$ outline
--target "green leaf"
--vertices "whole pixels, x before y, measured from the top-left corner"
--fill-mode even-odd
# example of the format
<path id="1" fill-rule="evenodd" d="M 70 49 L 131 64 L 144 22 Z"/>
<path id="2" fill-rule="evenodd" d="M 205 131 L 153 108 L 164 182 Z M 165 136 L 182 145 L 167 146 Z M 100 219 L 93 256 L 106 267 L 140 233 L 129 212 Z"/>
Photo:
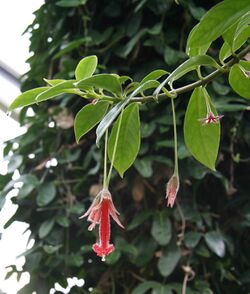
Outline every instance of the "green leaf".
<path id="1" fill-rule="evenodd" d="M 231 53 L 234 52 L 240 48 L 246 42 L 250 35 L 250 27 L 247 27 L 243 30 L 242 30 L 240 34 L 234 40 L 232 47 L 226 42 L 224 42 L 222 48 L 221 46 L 219 57 L 221 62 L 222 62 L 233 54 Z"/>
<path id="2" fill-rule="evenodd" d="M 140 284 L 135 288 L 133 290 L 131 294 L 143 294 L 147 292 L 148 290 L 153 289 L 157 289 L 161 287 L 161 284 L 159 282 L 151 281 L 145 281 Z"/>
<path id="3" fill-rule="evenodd" d="M 217 256 L 222 257 L 220 258 L 224 257 L 225 253 L 225 244 L 222 236 L 219 232 L 215 231 L 212 231 L 205 234 L 205 239 L 206 243 L 210 250 L 214 252 Z"/>
<path id="4" fill-rule="evenodd" d="M 195 248 L 198 244 L 202 236 L 202 234 L 198 232 L 189 232 L 185 234 L 185 245 L 189 248 Z"/>
<path id="5" fill-rule="evenodd" d="M 60 51 L 53 56 L 53 58 L 54 60 L 74 50 L 75 49 L 79 49 L 80 46 L 87 43 L 91 41 L 91 38 L 89 37 L 85 37 L 73 41 L 63 45 L 62 47 L 61 45 Z"/>
<path id="6" fill-rule="evenodd" d="M 146 81 L 146 82 L 135 89 L 129 96 L 125 98 L 125 100 L 118 103 L 106 114 L 98 126 L 96 132 L 96 145 L 99 146 L 99 142 L 102 137 L 106 131 L 108 127 L 109 127 L 119 114 L 125 107 L 130 101 L 133 97 L 134 97 L 139 93 L 144 91 L 148 89 L 155 88 L 159 83 L 159 82 L 149 80 L 151 81 Z"/>
<path id="7" fill-rule="evenodd" d="M 205 95 L 208 95 L 205 89 L 201 87 L 194 90 L 190 99 L 187 110 L 185 115 L 184 126 L 184 137 L 187 148 L 194 157 L 197 160 L 212 170 L 215 170 L 215 163 L 217 156 L 219 147 L 220 137 L 220 123 L 203 125 L 198 120 L 206 117 L 207 111 L 205 99 Z M 217 116 L 217 113 L 213 106 L 211 105 L 212 110 L 215 116 Z"/>
<path id="8" fill-rule="evenodd" d="M 77 114 L 75 118 L 74 124 L 74 128 L 76 141 L 78 143 L 81 137 L 84 135 L 94 127 L 102 118 L 105 114 L 108 108 L 109 104 L 109 103 L 104 101 L 100 101 L 96 104 L 89 104 L 83 107 Z"/>
<path id="9" fill-rule="evenodd" d="M 42 207 L 47 205 L 48 204 L 55 198 L 56 194 L 56 190 L 55 185 L 51 182 L 47 182 L 49 183 L 45 183 L 39 186 L 39 192 L 36 199 L 37 203 L 38 206 Z"/>
<path id="10" fill-rule="evenodd" d="M 234 91 L 242 97 L 247 98 L 245 99 L 250 99 L 250 78 L 246 73 L 241 65 L 236 64 L 231 68 L 229 76 L 229 81 L 230 85 Z"/>
<path id="11" fill-rule="evenodd" d="M 44 221 L 40 226 L 38 232 L 39 238 L 42 239 L 46 237 L 51 231 L 53 227 L 55 222 L 54 221 L 53 219 L 51 219 Z"/>
<path id="12" fill-rule="evenodd" d="M 173 243 L 171 243 L 162 253 L 162 254 L 158 262 L 158 269 L 160 273 L 163 277 L 167 277 L 173 272 L 179 261 L 181 257 L 179 246 L 178 248 L 177 245 Z"/>
<path id="13" fill-rule="evenodd" d="M 111 265 L 114 264 L 120 259 L 121 255 L 121 251 L 120 251 L 116 249 L 116 250 L 112 252 L 112 253 L 107 256 L 105 261 L 106 263 Z"/>
<path id="14" fill-rule="evenodd" d="M 36 96 L 50 88 L 48 87 L 39 87 L 41 88 L 37 88 L 29 90 L 25 92 L 24 92 L 20 95 L 13 101 L 9 107 L 9 110 L 12 110 L 16 108 L 31 105 L 37 103 L 36 98 Z"/>
<path id="15" fill-rule="evenodd" d="M 132 230 L 136 228 L 143 223 L 150 217 L 152 216 L 153 212 L 148 210 L 146 211 L 144 211 L 136 215 L 133 219 L 129 224 L 127 227 L 128 232 L 129 231 Z"/>
<path id="16" fill-rule="evenodd" d="M 67 80 L 69 81 L 64 81 L 54 86 L 50 87 L 46 90 L 39 94 L 37 96 L 34 102 L 35 103 L 36 103 L 50 99 L 55 97 L 64 93 L 67 93 L 78 94 L 79 90 L 77 89 L 73 89 L 75 88 L 74 86 L 75 80 Z"/>
<path id="17" fill-rule="evenodd" d="M 43 80 L 51 86 L 55 86 L 61 83 L 66 81 L 67 80 L 61 79 L 55 79 L 51 80 L 44 78 Z"/>
<path id="18" fill-rule="evenodd" d="M 22 164 L 23 160 L 23 156 L 19 155 L 14 155 L 10 157 L 8 164 L 8 173 L 12 173 Z"/>
<path id="19" fill-rule="evenodd" d="M 56 217 L 56 221 L 60 226 L 65 227 L 69 227 L 69 220 L 67 216 L 65 215 L 60 215 Z"/>
<path id="20" fill-rule="evenodd" d="M 35 186 L 32 184 L 23 184 L 23 185 L 19 191 L 18 194 L 18 199 L 23 199 L 29 196 L 33 190 Z"/>
<path id="21" fill-rule="evenodd" d="M 157 242 L 159 244 L 163 246 L 168 244 L 169 243 L 171 239 L 172 233 L 171 223 L 169 219 L 165 214 L 161 212 L 160 212 L 155 215 L 151 230 L 151 234 L 153 237 Z"/>
<path id="22" fill-rule="evenodd" d="M 115 76 L 111 74 L 100 74 L 78 81 L 78 82 L 74 84 L 81 89 L 83 89 L 83 90 L 89 87 L 90 86 L 91 87 L 100 88 L 108 91 L 112 93 L 121 94 L 122 91 L 120 83 L 118 78 Z"/>
<path id="23" fill-rule="evenodd" d="M 108 155 L 111 162 L 112 160 L 115 146 L 116 144 L 116 150 L 113 164 L 116 170 L 117 170 L 121 177 L 123 177 L 124 173 L 133 163 L 139 151 L 140 145 L 140 128 L 139 107 L 138 103 L 132 103 L 123 111 L 118 119 L 114 125 L 109 139 L 108 148 Z M 118 127 L 120 123 L 120 128 L 118 138 L 117 137 Z"/>
<path id="24" fill-rule="evenodd" d="M 87 0 L 59 0 L 61 1 L 57 1 L 56 4 L 57 6 L 64 7 L 78 7 L 78 6 L 86 4 Z"/>
<path id="25" fill-rule="evenodd" d="M 227 29 L 238 21 L 241 16 L 242 16 L 250 10 L 250 4 L 249 0 L 237 0 L 239 1 L 231 0 L 227 0 L 222 2 L 221 2 L 209 10 L 204 16 L 201 20 L 194 31 L 190 34 L 188 45 L 187 52 L 194 48 L 198 48 L 212 42 L 222 35 Z"/>
<path id="26" fill-rule="evenodd" d="M 158 96 L 158 95 L 166 83 L 170 83 L 171 84 L 176 80 L 177 80 L 183 76 L 187 73 L 193 70 L 196 70 L 198 66 L 202 66 L 206 65 L 207 66 L 211 66 L 216 68 L 220 68 L 219 64 L 211 57 L 207 55 L 198 55 L 200 56 L 196 56 L 192 57 L 183 63 L 172 72 L 157 88 L 154 93 L 154 95 Z"/>
<path id="27" fill-rule="evenodd" d="M 58 250 L 63 246 L 61 245 L 54 246 L 50 245 L 44 245 L 43 247 L 44 251 L 48 254 L 52 254 L 56 252 L 58 252 Z"/>
<path id="28" fill-rule="evenodd" d="M 140 81 L 140 85 L 144 84 L 147 81 L 152 80 L 156 80 L 160 78 L 162 76 L 168 73 L 168 72 L 164 70 L 158 69 L 159 70 L 155 70 L 151 72 L 143 78 L 141 82 Z"/>
<path id="29" fill-rule="evenodd" d="M 189 57 L 193 57 L 199 55 L 205 55 L 208 50 L 211 44 L 211 42 L 209 42 L 202 46 L 196 47 L 190 47 L 190 40 L 192 40 L 192 36 L 197 33 L 196 32 L 196 31 L 198 28 L 199 23 L 194 27 L 193 28 L 189 34 L 187 41 L 186 49 L 186 53 Z"/>
<path id="30" fill-rule="evenodd" d="M 98 62 L 97 56 L 93 55 L 92 56 L 88 56 L 82 59 L 78 64 L 76 68 L 75 73 L 76 80 L 80 80 L 88 78 L 92 76 L 96 69 Z"/>
<path id="31" fill-rule="evenodd" d="M 136 159 L 134 165 L 137 170 L 143 177 L 148 178 L 152 176 L 153 175 L 152 160 L 151 160 L 148 158 L 143 158 L 141 159 Z"/>

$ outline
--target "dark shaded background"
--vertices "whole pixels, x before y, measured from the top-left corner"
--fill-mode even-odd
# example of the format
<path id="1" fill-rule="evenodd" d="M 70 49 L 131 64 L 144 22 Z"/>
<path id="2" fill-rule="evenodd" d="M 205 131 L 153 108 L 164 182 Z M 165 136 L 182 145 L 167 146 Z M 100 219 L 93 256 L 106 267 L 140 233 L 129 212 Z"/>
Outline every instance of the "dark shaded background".
<path id="1" fill-rule="evenodd" d="M 14 220 L 24 221 L 29 224 L 35 244 L 32 249 L 26 252 L 26 262 L 23 269 L 31 274 L 31 282 L 18 293 L 29 294 L 33 291 L 44 294 L 58 282 L 63 286 L 67 285 L 66 278 L 74 276 L 86 280 L 83 288 L 74 287 L 70 293 L 88 293 L 90 287 L 94 288 L 93 293 L 149 293 L 180 293 L 188 264 L 196 276 L 188 283 L 188 293 L 211 294 L 241 294 L 250 293 L 250 209 L 249 153 L 250 137 L 250 122 L 244 100 L 231 91 L 227 84 L 227 76 L 221 76 L 208 87 L 218 111 L 226 116 L 222 119 L 222 140 L 216 173 L 211 172 L 192 159 L 184 146 L 182 130 L 184 115 L 190 93 L 180 96 L 176 103 L 178 128 L 181 189 L 178 195 L 178 204 L 172 209 L 166 208 L 165 185 L 172 173 L 173 161 L 172 119 L 169 101 L 159 104 L 151 103 L 141 108 L 142 130 L 142 143 L 138 159 L 122 181 L 114 172 L 111 184 L 111 191 L 126 228 L 123 232 L 118 226 L 112 225 L 112 237 L 117 249 L 103 264 L 90 248 L 95 241 L 95 232 L 87 232 L 87 221 L 79 221 L 78 218 L 90 204 L 91 199 L 97 192 L 102 179 L 102 152 L 95 145 L 95 132 L 91 132 L 77 145 L 74 140 L 73 117 L 87 102 L 80 97 L 65 95 L 32 107 L 36 116 L 27 117 L 27 107 L 20 112 L 20 122 L 29 126 L 27 133 L 7 143 L 4 152 L 7 157 L 12 150 L 8 174 L 0 178 L 1 199 L 12 189 L 14 183 L 11 179 L 14 170 L 18 168 L 24 184 L 17 197 L 12 199 L 19 207 L 16 213 L 5 226 L 9 226 Z M 30 50 L 35 53 L 29 60 L 32 69 L 22 78 L 22 89 L 26 90 L 44 84 L 43 78 L 73 78 L 75 66 L 83 56 L 97 54 L 99 61 L 98 72 L 109 72 L 132 75 L 137 81 L 150 71 L 159 68 L 171 71 L 187 58 L 184 52 L 188 33 L 204 13 L 219 1 L 194 1 L 182 0 L 179 6 L 172 0 L 97 1 L 71 0 L 54 1 L 46 0 L 44 5 L 36 12 L 36 20 L 26 29 L 32 33 Z M 213 56 L 218 56 L 218 48 L 223 43 L 219 39 L 208 52 Z M 185 83 L 195 80 L 195 75 L 189 75 L 181 82 Z M 14 150 L 13 145 L 16 141 L 20 147 Z M 34 159 L 29 158 L 29 154 L 36 154 Z M 177 235 L 185 229 L 185 235 Z M 186 222 L 180 217 L 183 213 Z"/>

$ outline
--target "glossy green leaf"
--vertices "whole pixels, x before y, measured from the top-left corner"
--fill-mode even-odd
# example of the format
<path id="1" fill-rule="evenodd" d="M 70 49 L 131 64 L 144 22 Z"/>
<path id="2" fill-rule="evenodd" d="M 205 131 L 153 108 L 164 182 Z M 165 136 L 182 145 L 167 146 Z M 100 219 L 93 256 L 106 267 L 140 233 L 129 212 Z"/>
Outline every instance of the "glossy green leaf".
<path id="1" fill-rule="evenodd" d="M 190 37 L 187 46 L 188 46 L 187 50 L 188 52 L 193 48 L 198 48 L 212 42 L 222 35 L 227 29 L 238 21 L 240 17 L 241 17 L 250 10 L 250 4 L 249 0 L 237 0 L 239 1 L 231 0 L 227 0 L 217 4 L 217 5 L 211 8 L 204 16 L 201 20 L 197 27 Z"/>
<path id="2" fill-rule="evenodd" d="M 100 88 L 108 91 L 112 93 L 121 94 L 122 91 L 121 86 L 119 80 L 116 76 L 109 74 L 99 74 L 93 76 L 79 81 L 79 82 L 75 83 L 75 85 L 81 89 L 86 89 L 86 87 L 91 87 Z"/>
<path id="3" fill-rule="evenodd" d="M 139 151 L 140 145 L 140 128 L 139 107 L 138 103 L 132 103 L 123 111 L 118 119 L 114 125 L 109 139 L 108 148 L 108 154 L 110 161 L 112 160 L 115 146 L 116 145 L 116 151 L 114 159 L 114 166 L 122 178 L 124 173 L 133 163 Z M 117 133 L 119 123 L 120 125 L 120 129 L 118 139 L 116 144 L 116 141 Z"/>
<path id="4" fill-rule="evenodd" d="M 190 47 L 190 40 L 192 40 L 192 36 L 197 33 L 196 32 L 196 31 L 198 28 L 199 23 L 194 27 L 193 28 L 189 34 L 187 41 L 186 49 L 186 53 L 189 57 L 193 57 L 199 55 L 205 55 L 208 50 L 211 44 L 211 42 L 208 42 L 204 45 L 197 47 Z"/>
<path id="5" fill-rule="evenodd" d="M 234 33 L 233 38 L 232 47 L 234 51 L 236 50 L 235 47 L 236 40 L 242 35 L 243 31 L 245 31 L 247 30 L 248 32 L 247 34 L 249 38 L 249 29 L 248 31 L 247 29 L 249 28 L 250 20 L 250 10 L 245 14 L 243 15 L 238 23 Z M 245 39 L 247 40 L 247 36 Z"/>
<path id="6" fill-rule="evenodd" d="M 121 251 L 116 249 L 115 251 L 114 251 L 106 257 L 105 262 L 110 265 L 117 263 L 118 259 L 119 260 L 121 256 Z"/>
<path id="7" fill-rule="evenodd" d="M 78 90 L 74 87 L 75 80 L 69 80 L 57 84 L 54 86 L 48 88 L 48 89 L 37 95 L 36 100 L 33 102 L 36 103 L 50 99 L 55 97 L 61 94 L 66 93 L 78 94 Z"/>
<path id="8" fill-rule="evenodd" d="M 161 287 L 161 284 L 159 282 L 151 281 L 146 281 L 144 282 L 143 282 L 137 286 L 137 287 L 133 289 L 132 294 L 143 294 L 148 292 L 148 290 L 153 289 L 157 289 Z"/>
<path id="9" fill-rule="evenodd" d="M 210 250 L 214 252 L 217 256 L 222 257 L 220 258 L 224 257 L 226 248 L 225 249 L 225 244 L 222 236 L 219 232 L 215 231 L 212 231 L 205 234 L 205 239 L 206 243 Z"/>
<path id="10" fill-rule="evenodd" d="M 145 210 L 147 211 L 143 211 L 137 214 L 129 224 L 126 229 L 129 231 L 134 229 L 136 228 L 147 220 L 147 219 L 153 215 L 153 211 L 149 210 Z"/>
<path id="11" fill-rule="evenodd" d="M 155 215 L 151 230 L 151 234 L 153 237 L 157 242 L 159 244 L 163 246 L 168 244 L 169 243 L 171 239 L 172 233 L 171 223 L 168 217 L 163 212 L 159 212 L 159 213 Z"/>
<path id="12" fill-rule="evenodd" d="M 140 83 L 141 85 L 147 81 L 152 80 L 156 80 L 160 78 L 162 76 L 168 73 L 167 71 L 159 69 L 160 70 L 155 70 L 151 72 L 143 78 L 141 82 Z"/>
<path id="13" fill-rule="evenodd" d="M 185 234 L 185 245 L 189 248 L 195 248 L 198 244 L 202 236 L 202 234 L 198 232 L 189 232 Z"/>
<path id="14" fill-rule="evenodd" d="M 55 198 L 56 194 L 56 190 L 55 185 L 51 182 L 47 182 L 49 183 L 45 183 L 40 186 L 39 187 L 39 191 L 36 199 L 37 203 L 38 206 L 42 207 L 47 205 L 48 204 Z"/>
<path id="15" fill-rule="evenodd" d="M 23 185 L 20 189 L 18 193 L 18 199 L 23 199 L 27 197 L 31 194 L 34 189 L 35 186 L 31 184 L 23 184 Z"/>
<path id="16" fill-rule="evenodd" d="M 93 55 L 92 56 L 88 56 L 82 59 L 78 64 L 76 68 L 75 73 L 76 80 L 80 80 L 88 78 L 92 76 L 96 69 L 98 62 L 97 56 Z"/>
<path id="17" fill-rule="evenodd" d="M 57 1 L 56 4 L 57 5 L 61 7 L 78 7 L 78 6 L 86 4 L 87 0 L 59 0 L 61 1 Z"/>
<path id="18" fill-rule="evenodd" d="M 24 92 L 20 95 L 13 101 L 9 107 L 9 110 L 13 110 L 13 109 L 25 106 L 31 105 L 37 103 L 36 98 L 36 96 L 50 88 L 48 87 L 39 87 L 41 88 L 37 88 L 29 90 L 25 92 Z"/>
<path id="19" fill-rule="evenodd" d="M 77 114 L 75 118 L 74 124 L 74 128 L 76 141 L 78 143 L 81 137 L 87 133 L 89 131 L 95 126 L 96 126 L 98 122 L 102 119 L 108 109 L 109 103 L 104 101 L 100 101 L 96 104 L 91 104 L 91 103 L 83 107 Z"/>
<path id="20" fill-rule="evenodd" d="M 189 72 L 196 69 L 198 66 L 202 66 L 206 65 L 207 66 L 211 66 L 216 68 L 220 68 L 219 64 L 211 57 L 207 55 L 198 55 L 200 56 L 196 56 L 192 57 L 183 63 L 172 72 L 157 88 L 154 93 L 154 95 L 158 96 L 158 95 L 164 86 L 168 83 L 172 84 L 175 80 L 177 80 Z"/>
<path id="21" fill-rule="evenodd" d="M 180 249 L 179 248 L 176 244 L 172 243 L 162 252 L 162 254 L 158 262 L 158 269 L 160 273 L 163 277 L 167 277 L 173 272 L 177 265 L 181 257 Z"/>
<path id="22" fill-rule="evenodd" d="M 148 178 L 152 176 L 153 174 L 152 160 L 148 158 L 142 158 L 140 159 L 136 159 L 134 165 L 140 175 L 141 174 L 144 178 Z"/>
<path id="23" fill-rule="evenodd" d="M 205 99 L 205 95 L 207 95 L 206 89 L 199 87 L 194 90 L 190 99 L 187 110 L 185 115 L 184 126 L 184 137 L 186 145 L 188 149 L 194 157 L 197 160 L 212 170 L 215 170 L 215 163 L 217 156 L 219 147 L 220 137 L 220 123 L 216 124 L 212 124 L 202 125 L 199 119 L 206 117 L 207 111 Z M 217 113 L 213 106 L 211 106 L 213 112 L 216 117 Z"/>
<path id="24" fill-rule="evenodd" d="M 56 221 L 60 226 L 65 227 L 69 227 L 70 223 L 69 225 L 69 218 L 65 215 L 61 215 L 57 217 L 56 216 Z"/>
<path id="25" fill-rule="evenodd" d="M 125 98 L 125 100 L 118 103 L 106 114 L 98 126 L 96 132 L 96 142 L 97 146 L 99 146 L 99 142 L 105 132 L 112 123 L 118 116 L 119 114 L 125 107 L 130 101 L 133 97 L 134 97 L 139 93 L 145 91 L 145 90 L 157 87 L 159 84 L 159 82 L 149 80 L 151 81 L 147 81 L 143 84 L 137 87 L 130 95 Z"/>
<path id="26" fill-rule="evenodd" d="M 53 59 L 56 59 L 74 50 L 75 49 L 79 49 L 79 47 L 91 41 L 91 38 L 89 37 L 85 37 L 73 41 L 66 44 L 63 44 L 63 46 L 61 46 L 60 51 L 56 53 L 53 57 Z"/>
<path id="27" fill-rule="evenodd" d="M 45 221 L 40 225 L 38 232 L 39 238 L 42 239 L 46 237 L 51 231 L 53 229 L 54 223 L 55 223 L 53 219 L 49 219 Z"/>
<path id="28" fill-rule="evenodd" d="M 250 78 L 247 74 L 244 69 L 241 65 L 236 64 L 231 68 L 229 76 L 229 81 L 230 85 L 234 91 L 242 97 L 249 99 L 250 99 Z"/>
<path id="29" fill-rule="evenodd" d="M 12 173 L 22 164 L 23 160 L 23 156 L 19 155 L 14 155 L 16 156 L 11 156 L 8 163 L 8 173 Z"/>
<path id="30" fill-rule="evenodd" d="M 222 62 L 233 54 L 231 53 L 234 52 L 240 48 L 246 42 L 250 35 L 250 27 L 246 27 L 245 29 L 241 31 L 239 35 L 234 39 L 232 47 L 226 42 L 224 42 L 222 48 L 221 46 L 219 57 L 221 62 Z"/>
<path id="31" fill-rule="evenodd" d="M 131 78 L 128 76 L 121 76 L 118 78 L 121 85 L 127 81 L 130 80 L 132 82 L 133 81 L 132 78 Z"/>
<path id="32" fill-rule="evenodd" d="M 67 81 L 63 79 L 55 79 L 49 80 L 51 79 L 44 79 L 46 78 L 42 79 L 51 86 L 55 86 L 61 83 Z"/>
<path id="33" fill-rule="evenodd" d="M 240 64 L 246 71 L 250 71 L 250 61 L 244 60 L 240 60 L 239 62 L 239 66 Z"/>

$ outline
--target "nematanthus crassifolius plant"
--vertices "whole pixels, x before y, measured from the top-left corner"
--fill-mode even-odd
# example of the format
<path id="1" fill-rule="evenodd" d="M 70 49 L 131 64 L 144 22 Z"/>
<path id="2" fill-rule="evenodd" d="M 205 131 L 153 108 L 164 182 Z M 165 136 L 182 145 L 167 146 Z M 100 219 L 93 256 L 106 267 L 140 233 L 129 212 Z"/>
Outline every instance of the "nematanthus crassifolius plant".
<path id="1" fill-rule="evenodd" d="M 107 255 L 114 251 L 115 247 L 110 241 L 110 219 L 114 220 L 119 226 L 123 228 L 109 190 L 109 185 L 114 168 L 122 177 L 135 160 L 139 152 L 141 139 L 140 132 L 140 107 L 146 103 L 160 103 L 164 100 L 168 100 L 171 104 L 172 110 L 174 150 L 174 169 L 173 174 L 166 185 L 166 197 L 167 205 L 173 208 L 180 185 L 178 166 L 177 134 L 175 112 L 175 99 L 181 99 L 181 93 L 192 92 L 185 115 L 184 126 L 184 137 L 187 148 L 196 160 L 211 170 L 215 170 L 220 140 L 220 121 L 224 114 L 218 114 L 206 88 L 207 84 L 222 74 L 229 74 L 229 84 L 236 93 L 246 99 L 250 99 L 250 79 L 247 73 L 250 69 L 250 64 L 246 57 L 250 50 L 249 40 L 250 4 L 249 0 L 226 0 L 213 7 L 201 20 L 190 33 L 187 41 L 186 52 L 189 58 L 169 74 L 165 69 L 157 69 L 151 72 L 140 81 L 134 81 L 128 76 L 122 76 L 110 73 L 94 74 L 98 65 L 97 56 L 92 55 L 83 58 L 78 64 L 75 70 L 75 79 L 69 80 L 56 79 L 52 80 L 45 79 L 47 86 L 26 91 L 16 98 L 10 106 L 10 110 L 48 100 L 65 93 L 75 94 L 84 99 L 88 99 L 90 103 L 82 108 L 75 117 L 74 124 L 75 136 L 77 143 L 88 132 L 96 126 L 96 146 L 104 145 L 103 179 L 102 190 L 95 198 L 92 204 L 82 217 L 91 222 L 89 230 L 99 227 L 99 234 L 96 242 L 93 246 L 94 252 L 104 260 Z M 217 61 L 207 53 L 212 43 L 222 37 L 224 41 Z M 197 71 L 197 80 L 189 84 L 175 87 L 176 80 L 180 85 L 182 77 L 192 71 Z M 210 74 L 202 76 L 204 66 L 212 70 Z"/>

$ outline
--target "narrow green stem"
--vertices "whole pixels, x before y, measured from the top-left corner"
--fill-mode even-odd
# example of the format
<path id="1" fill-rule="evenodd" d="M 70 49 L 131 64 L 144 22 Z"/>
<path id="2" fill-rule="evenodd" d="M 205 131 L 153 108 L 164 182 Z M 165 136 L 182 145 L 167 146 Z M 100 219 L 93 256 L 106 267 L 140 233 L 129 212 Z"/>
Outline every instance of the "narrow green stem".
<path id="1" fill-rule="evenodd" d="M 104 169 L 103 184 L 103 188 L 105 189 L 109 188 L 107 186 L 107 157 L 108 141 L 108 128 L 105 133 L 105 140 L 104 155 Z"/>
<path id="2" fill-rule="evenodd" d="M 177 140 L 177 135 L 176 118 L 174 102 L 174 100 L 172 97 L 171 99 L 172 112 L 173 118 L 173 122 L 174 138 L 174 166 L 175 164 L 174 170 L 174 174 L 178 176 L 178 152 L 177 147 L 178 149 Z"/>
<path id="3" fill-rule="evenodd" d="M 108 188 L 110 180 L 112 173 L 113 166 L 115 158 L 118 142 L 119 136 L 121 125 L 122 118 L 123 114 L 123 111 L 122 111 L 119 118 L 118 123 L 117 131 L 115 141 L 113 152 L 112 156 L 111 163 L 107 179 L 107 188 Z"/>

